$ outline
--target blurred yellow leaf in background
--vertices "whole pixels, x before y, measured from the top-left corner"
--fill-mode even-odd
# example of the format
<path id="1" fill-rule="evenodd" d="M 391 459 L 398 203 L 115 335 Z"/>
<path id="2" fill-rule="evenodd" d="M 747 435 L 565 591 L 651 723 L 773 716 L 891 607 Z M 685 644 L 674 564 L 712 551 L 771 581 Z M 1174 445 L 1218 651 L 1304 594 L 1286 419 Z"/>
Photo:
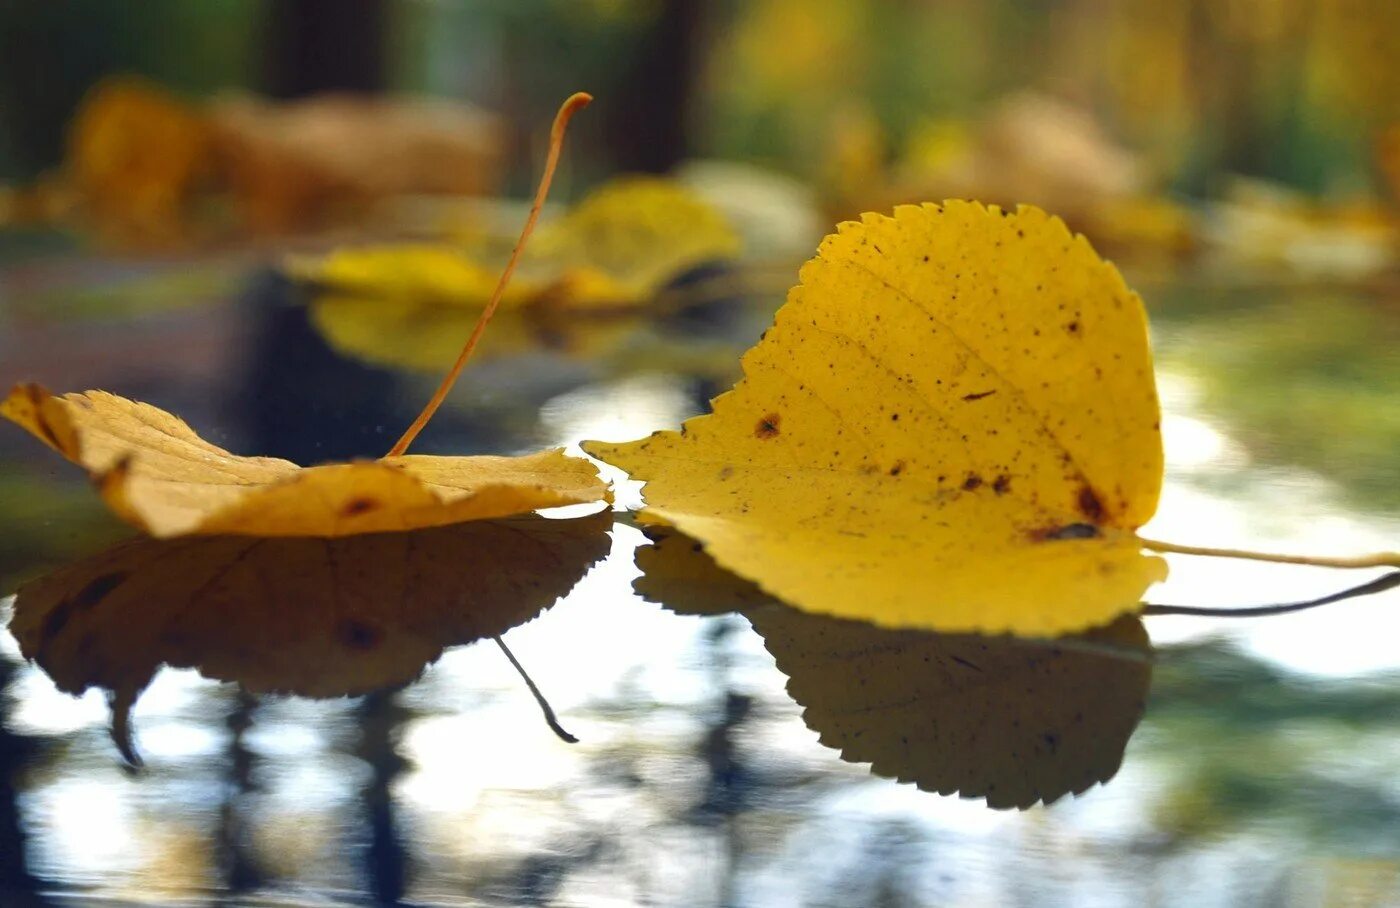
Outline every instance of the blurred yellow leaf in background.
<path id="1" fill-rule="evenodd" d="M 676 181 L 654 177 L 623 177 L 599 188 L 562 216 L 541 226 L 521 258 L 519 268 L 501 303 L 502 309 L 530 305 L 570 310 L 624 308 L 647 304 L 669 282 L 697 265 L 733 258 L 741 250 L 738 235 L 719 210 Z M 333 293 L 387 298 L 386 306 L 410 299 L 480 308 L 486 304 L 509 247 L 476 236 L 472 242 L 459 245 L 390 245 L 340 249 L 317 261 L 293 260 L 288 267 L 293 276 Z"/>
<path id="2" fill-rule="evenodd" d="M 452 365 L 461 349 L 460 338 L 470 332 L 478 314 L 477 310 L 414 301 L 331 295 L 314 299 L 309 307 L 312 324 L 335 351 L 369 363 L 437 374 Z M 490 331 L 483 338 L 475 361 L 546 351 L 578 359 L 602 361 L 637 330 L 638 318 L 630 313 L 600 313 L 595 317 L 574 318 L 556 311 L 530 308 L 502 311 L 493 318 Z"/>
<path id="3" fill-rule="evenodd" d="M 764 339 L 743 357 L 745 378 L 680 430 L 625 443 L 586 442 L 584 450 L 646 482 L 643 521 L 671 525 L 698 540 L 718 563 L 795 607 L 890 627 L 1053 635 L 1089 628 L 1135 609 L 1147 586 L 1165 577 L 1165 562 L 1142 553 L 1134 531 L 1155 512 L 1163 468 L 1158 406 L 1142 302 L 1082 238 L 1037 208 L 1005 212 L 973 202 L 905 207 L 841 225 L 807 265 Z"/>
<path id="4" fill-rule="evenodd" d="M 106 79 L 88 94 L 69 128 L 68 159 L 72 178 L 99 227 L 116 235 L 126 232 L 147 239 L 172 239 L 178 235 L 189 196 L 213 171 L 211 126 L 202 112 L 154 83 L 135 76 Z"/>

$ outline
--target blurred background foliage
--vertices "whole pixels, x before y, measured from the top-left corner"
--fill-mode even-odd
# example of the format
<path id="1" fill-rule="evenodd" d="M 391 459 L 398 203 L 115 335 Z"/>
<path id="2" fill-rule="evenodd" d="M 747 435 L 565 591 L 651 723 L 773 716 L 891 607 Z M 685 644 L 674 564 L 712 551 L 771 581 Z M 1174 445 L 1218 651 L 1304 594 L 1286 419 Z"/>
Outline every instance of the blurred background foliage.
<path id="1" fill-rule="evenodd" d="M 84 93 L 105 74 L 141 73 L 192 99 L 235 87 L 283 98 L 327 89 L 385 90 L 469 99 L 529 127 L 546 119 L 558 99 L 581 87 L 596 93 L 609 116 L 579 126 L 588 134 L 593 168 L 665 170 L 683 157 L 701 155 L 760 162 L 813 179 L 826 179 L 856 144 L 872 168 L 907 164 L 1019 93 L 1033 92 L 1080 108 L 1134 153 L 1161 187 L 1195 196 L 1217 192 L 1231 174 L 1266 178 L 1313 193 L 1366 196 L 1382 186 L 1380 152 L 1400 118 L 1400 8 L 1388 0 L 1060 0 L 521 0 L 512 3 L 357 0 L 348 3 L 154 0 L 135 6 L 83 1 L 6 0 L 0 7 L 0 175 L 11 181 L 29 180 L 61 160 L 65 129 Z M 519 179 L 530 170 L 529 158 L 516 158 Z"/>

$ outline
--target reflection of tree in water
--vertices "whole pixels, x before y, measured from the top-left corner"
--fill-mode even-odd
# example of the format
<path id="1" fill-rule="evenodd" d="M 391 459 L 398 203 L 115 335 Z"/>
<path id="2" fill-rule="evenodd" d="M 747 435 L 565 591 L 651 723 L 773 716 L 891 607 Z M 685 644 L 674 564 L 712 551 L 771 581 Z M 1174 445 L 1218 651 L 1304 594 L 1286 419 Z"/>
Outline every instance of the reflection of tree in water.
<path id="1" fill-rule="evenodd" d="M 397 824 L 393 793 L 394 782 L 408 769 L 408 763 L 397 752 L 398 739 L 405 722 L 412 714 L 398 703 L 397 689 L 369 694 L 362 699 L 356 711 L 360 734 L 354 754 L 368 764 L 371 773 L 369 782 L 361 792 L 363 822 L 368 826 L 369 840 L 363 859 L 369 891 L 378 905 L 400 905 L 408 882 L 408 853 Z"/>
<path id="2" fill-rule="evenodd" d="M 309 323 L 306 307 L 297 304 L 296 292 L 285 277 L 267 272 L 254 277 L 244 302 L 258 327 L 251 337 L 247 378 L 236 404 L 250 450 L 307 465 L 333 460 L 380 456 L 389 445 L 401 419 L 393 405 L 395 381 L 390 373 L 345 360 L 333 353 Z"/>
<path id="3" fill-rule="evenodd" d="M 8 722 L 11 702 L 7 690 L 18 668 L 5 654 L 0 654 L 0 904 L 22 906 L 47 904 L 34 892 L 39 882 L 31 873 L 27 865 L 27 836 L 23 827 L 19 804 L 21 774 L 27 769 L 38 752 L 31 738 L 10 731 Z"/>
<path id="4" fill-rule="evenodd" d="M 253 726 L 258 701 L 255 697 L 240 691 L 233 707 L 226 716 L 225 724 L 231 733 L 226 753 L 226 795 L 220 807 L 216 840 L 227 891 L 235 895 L 257 890 L 265 883 L 265 875 L 251 846 L 250 825 L 255 822 L 249 800 L 261 789 L 253 777 L 258 757 L 248 745 L 246 734 Z"/>

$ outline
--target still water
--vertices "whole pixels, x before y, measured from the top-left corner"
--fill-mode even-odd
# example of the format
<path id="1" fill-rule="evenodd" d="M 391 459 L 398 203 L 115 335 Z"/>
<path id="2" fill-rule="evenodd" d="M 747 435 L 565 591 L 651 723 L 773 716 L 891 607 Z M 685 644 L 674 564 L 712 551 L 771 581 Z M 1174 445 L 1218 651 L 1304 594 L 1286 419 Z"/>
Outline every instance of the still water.
<path id="1" fill-rule="evenodd" d="M 104 694 L 66 695 L 0 631 L 0 905 L 885 905 L 1400 905 L 1400 593 L 1262 620 L 1157 616 L 1066 645 L 893 634 L 794 614 L 761 599 L 669 539 L 654 545 L 627 519 L 601 516 L 571 592 L 505 638 L 579 744 L 561 742 L 498 647 L 431 639 L 418 680 L 360 697 L 253 697 L 188 668 L 159 671 L 131 718 L 144 769 L 129 769 L 112 740 Z M 1341 553 L 1393 548 L 1400 535 L 1400 317 L 1393 285 L 1323 287 L 1233 280 L 1205 269 L 1128 269 L 1152 312 L 1169 466 L 1161 510 L 1144 534 L 1198 544 Z M 354 321 L 355 300 L 311 305 L 277 276 L 242 263 L 147 269 L 57 260 L 8 270 L 0 380 L 39 379 L 55 390 L 101 387 L 175 411 L 217 445 L 305 462 L 382 454 L 430 392 L 443 350 L 454 350 L 470 323 L 416 311 L 377 324 Z M 677 305 L 660 318 L 586 324 L 504 324 L 415 450 L 425 453 L 511 453 L 672 428 L 733 381 L 736 359 L 770 320 L 777 296 Z M 81 475 L 9 425 L 0 434 L 0 574 L 5 591 L 129 535 L 105 514 Z M 1171 580 L 1150 592 L 1155 603 L 1238 606 L 1313 598 L 1370 577 L 1325 570 L 1173 558 Z M 247 602 L 209 623 L 251 650 L 288 633 L 269 603 Z M 152 644 L 138 607 L 102 629 L 103 664 L 140 659 Z M 265 678 L 296 671 L 301 639 L 261 666 Z M 620 506 L 639 502 L 636 483 L 621 482 Z"/>

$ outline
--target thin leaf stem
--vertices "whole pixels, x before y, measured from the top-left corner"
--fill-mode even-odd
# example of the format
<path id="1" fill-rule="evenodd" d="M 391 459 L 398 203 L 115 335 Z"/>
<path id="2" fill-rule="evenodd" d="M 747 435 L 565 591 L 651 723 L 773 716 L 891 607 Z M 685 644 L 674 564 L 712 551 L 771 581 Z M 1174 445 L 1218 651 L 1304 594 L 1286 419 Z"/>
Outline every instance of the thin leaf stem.
<path id="1" fill-rule="evenodd" d="M 1338 568 L 1351 568 L 1400 567 L 1400 552 L 1383 552 L 1358 556 L 1317 556 L 1270 553 L 1236 549 L 1185 545 L 1138 537 L 1142 547 L 1156 552 L 1249 560 L 1264 562 Z"/>
<path id="2" fill-rule="evenodd" d="M 1152 604 L 1144 604 L 1142 614 L 1147 615 L 1185 615 L 1211 617 L 1260 617 L 1285 614 L 1313 608 L 1353 598 L 1380 593 L 1400 586 L 1400 570 L 1385 574 L 1366 583 L 1332 594 L 1314 599 L 1299 602 L 1239 608 L 1223 608 Z"/>
<path id="3" fill-rule="evenodd" d="M 577 743 L 579 739 L 562 728 L 552 708 L 523 667 L 503 641 L 499 635 L 492 638 L 521 677 L 542 711 L 546 722 L 550 729 L 561 739 L 567 743 Z"/>
<path id="4" fill-rule="evenodd" d="M 592 96 L 585 92 L 578 92 L 568 98 L 559 108 L 552 126 L 547 157 L 536 194 L 520 236 L 491 296 L 454 364 L 445 376 L 427 405 L 385 456 L 393 457 L 402 455 L 413 442 L 441 405 L 468 361 L 496 310 L 518 262 L 521 252 L 534 229 L 554 176 L 568 124 L 574 114 L 592 101 Z"/>

